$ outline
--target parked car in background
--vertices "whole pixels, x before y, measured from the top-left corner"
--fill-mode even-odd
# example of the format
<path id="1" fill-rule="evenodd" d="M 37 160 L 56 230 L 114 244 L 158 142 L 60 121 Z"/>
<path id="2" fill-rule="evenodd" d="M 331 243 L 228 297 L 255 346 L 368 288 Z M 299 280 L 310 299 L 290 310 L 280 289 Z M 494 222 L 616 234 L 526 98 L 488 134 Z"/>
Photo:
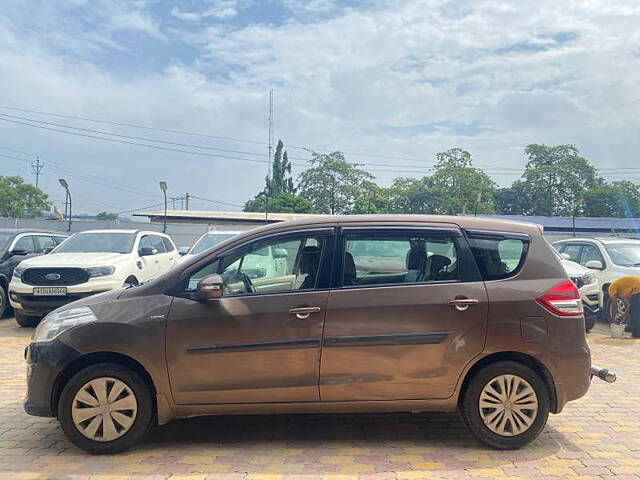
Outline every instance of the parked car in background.
<path id="1" fill-rule="evenodd" d="M 127 230 L 93 230 L 78 233 L 65 240 L 48 255 L 24 260 L 14 269 L 9 288 L 10 303 L 14 309 L 17 323 L 22 326 L 34 326 L 46 314 L 54 309 L 78 299 L 101 292 L 140 284 L 162 275 L 174 265 L 178 256 L 175 246 L 169 236 L 158 232 Z"/>
<path id="2" fill-rule="evenodd" d="M 585 318 L 585 328 L 587 332 L 591 331 L 600 313 L 602 295 L 599 283 L 596 275 L 593 270 L 586 268 L 575 262 L 567 259 L 563 254 L 561 254 L 554 249 L 554 252 L 558 257 L 568 276 L 578 288 L 582 302 Z"/>
<path id="3" fill-rule="evenodd" d="M 238 236 L 184 262 L 149 284 L 83 299 L 50 313 L 35 331 L 26 353 L 28 390 L 24 405 L 28 414 L 58 418 L 65 433 L 74 444 L 92 453 L 113 453 L 130 447 L 155 425 L 182 417 L 216 414 L 461 411 L 468 428 L 484 443 L 498 449 L 520 448 L 535 439 L 545 427 L 549 413 L 559 413 L 567 402 L 580 398 L 588 391 L 592 372 L 613 382 L 615 375 L 591 365 L 579 292 L 536 225 L 470 217 L 364 215 L 328 217 L 272 224 Z M 256 278 L 251 256 L 260 256 L 269 267 Z"/>
<path id="4" fill-rule="evenodd" d="M 572 238 L 554 242 L 553 245 L 558 251 L 569 259 L 593 271 L 600 285 L 600 309 L 602 317 L 610 322 L 609 313 L 610 309 L 608 291 L 609 285 L 614 281 L 623 276 L 640 274 L 640 240 L 636 239 L 619 237 L 601 237 L 597 238 Z"/>
<path id="5" fill-rule="evenodd" d="M 65 239 L 67 235 L 63 233 L 39 230 L 11 229 L 0 229 L 0 318 L 3 315 L 8 305 L 8 288 L 14 269 L 22 260 L 47 253 Z"/>
<path id="6" fill-rule="evenodd" d="M 202 253 L 218 244 L 235 236 L 244 232 L 242 231 L 226 231 L 216 230 L 214 231 L 208 231 L 201 236 L 191 248 L 187 247 L 180 247 L 180 253 L 183 257 L 183 259 L 189 258 L 190 256 Z"/>

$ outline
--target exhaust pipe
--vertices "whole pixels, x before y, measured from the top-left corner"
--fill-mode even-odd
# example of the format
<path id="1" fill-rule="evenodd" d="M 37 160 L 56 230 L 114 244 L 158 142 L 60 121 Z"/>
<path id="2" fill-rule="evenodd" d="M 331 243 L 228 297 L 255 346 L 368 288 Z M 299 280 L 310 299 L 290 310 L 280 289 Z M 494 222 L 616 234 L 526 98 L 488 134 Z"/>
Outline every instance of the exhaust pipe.
<path id="1" fill-rule="evenodd" d="M 617 379 L 616 373 L 613 371 L 593 365 L 591 367 L 591 375 L 599 378 L 604 381 L 608 383 L 614 383 Z"/>

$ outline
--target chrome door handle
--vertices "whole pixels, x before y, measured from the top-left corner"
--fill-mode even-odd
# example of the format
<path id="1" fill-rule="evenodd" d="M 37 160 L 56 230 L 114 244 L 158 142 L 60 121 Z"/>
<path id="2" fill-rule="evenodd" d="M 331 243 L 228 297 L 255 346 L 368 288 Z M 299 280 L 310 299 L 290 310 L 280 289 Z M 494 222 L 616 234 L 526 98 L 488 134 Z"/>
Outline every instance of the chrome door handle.
<path id="1" fill-rule="evenodd" d="M 313 313 L 317 313 L 321 311 L 321 307 L 296 307 L 298 308 L 293 308 L 289 310 L 289 314 L 295 314 L 298 319 L 306 319 Z"/>
<path id="2" fill-rule="evenodd" d="M 470 306 L 479 304 L 479 299 L 461 298 L 456 298 L 458 299 L 449 300 L 448 305 L 455 307 L 458 311 L 463 311 L 467 310 Z"/>

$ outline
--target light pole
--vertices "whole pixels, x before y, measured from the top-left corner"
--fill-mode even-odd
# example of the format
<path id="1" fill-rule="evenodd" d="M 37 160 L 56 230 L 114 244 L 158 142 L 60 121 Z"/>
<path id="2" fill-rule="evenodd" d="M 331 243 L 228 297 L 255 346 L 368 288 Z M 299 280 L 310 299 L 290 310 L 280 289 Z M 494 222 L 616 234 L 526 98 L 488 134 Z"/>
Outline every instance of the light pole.
<path id="1" fill-rule="evenodd" d="M 160 184 L 160 188 L 164 195 L 164 214 L 163 229 L 163 233 L 166 233 L 167 208 L 167 182 L 165 181 L 160 181 L 159 186 Z"/>
<path id="2" fill-rule="evenodd" d="M 67 231 L 71 232 L 72 214 L 72 201 L 68 183 L 65 179 L 61 178 L 59 181 L 60 185 L 65 189 L 66 193 L 65 203 L 68 203 L 68 224 Z M 66 212 L 66 207 L 65 210 Z"/>

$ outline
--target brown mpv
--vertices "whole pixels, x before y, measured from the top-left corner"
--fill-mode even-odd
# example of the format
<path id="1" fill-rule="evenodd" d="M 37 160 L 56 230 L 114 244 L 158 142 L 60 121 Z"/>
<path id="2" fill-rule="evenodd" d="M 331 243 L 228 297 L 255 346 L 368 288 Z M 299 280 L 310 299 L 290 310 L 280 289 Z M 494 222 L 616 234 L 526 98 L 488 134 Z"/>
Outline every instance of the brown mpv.
<path id="1" fill-rule="evenodd" d="M 591 364 L 579 294 L 536 225 L 467 217 L 405 216 L 325 217 L 268 225 L 234 237 L 147 284 L 101 294 L 66 305 L 49 314 L 36 330 L 26 353 L 28 368 L 28 392 L 24 406 L 29 415 L 57 416 L 68 437 L 79 447 L 93 453 L 117 452 L 139 440 L 150 427 L 179 417 L 226 414 L 459 411 L 471 431 L 484 443 L 499 449 L 518 448 L 533 440 L 542 430 L 550 413 L 559 413 L 565 404 L 586 394 L 591 380 Z"/>

